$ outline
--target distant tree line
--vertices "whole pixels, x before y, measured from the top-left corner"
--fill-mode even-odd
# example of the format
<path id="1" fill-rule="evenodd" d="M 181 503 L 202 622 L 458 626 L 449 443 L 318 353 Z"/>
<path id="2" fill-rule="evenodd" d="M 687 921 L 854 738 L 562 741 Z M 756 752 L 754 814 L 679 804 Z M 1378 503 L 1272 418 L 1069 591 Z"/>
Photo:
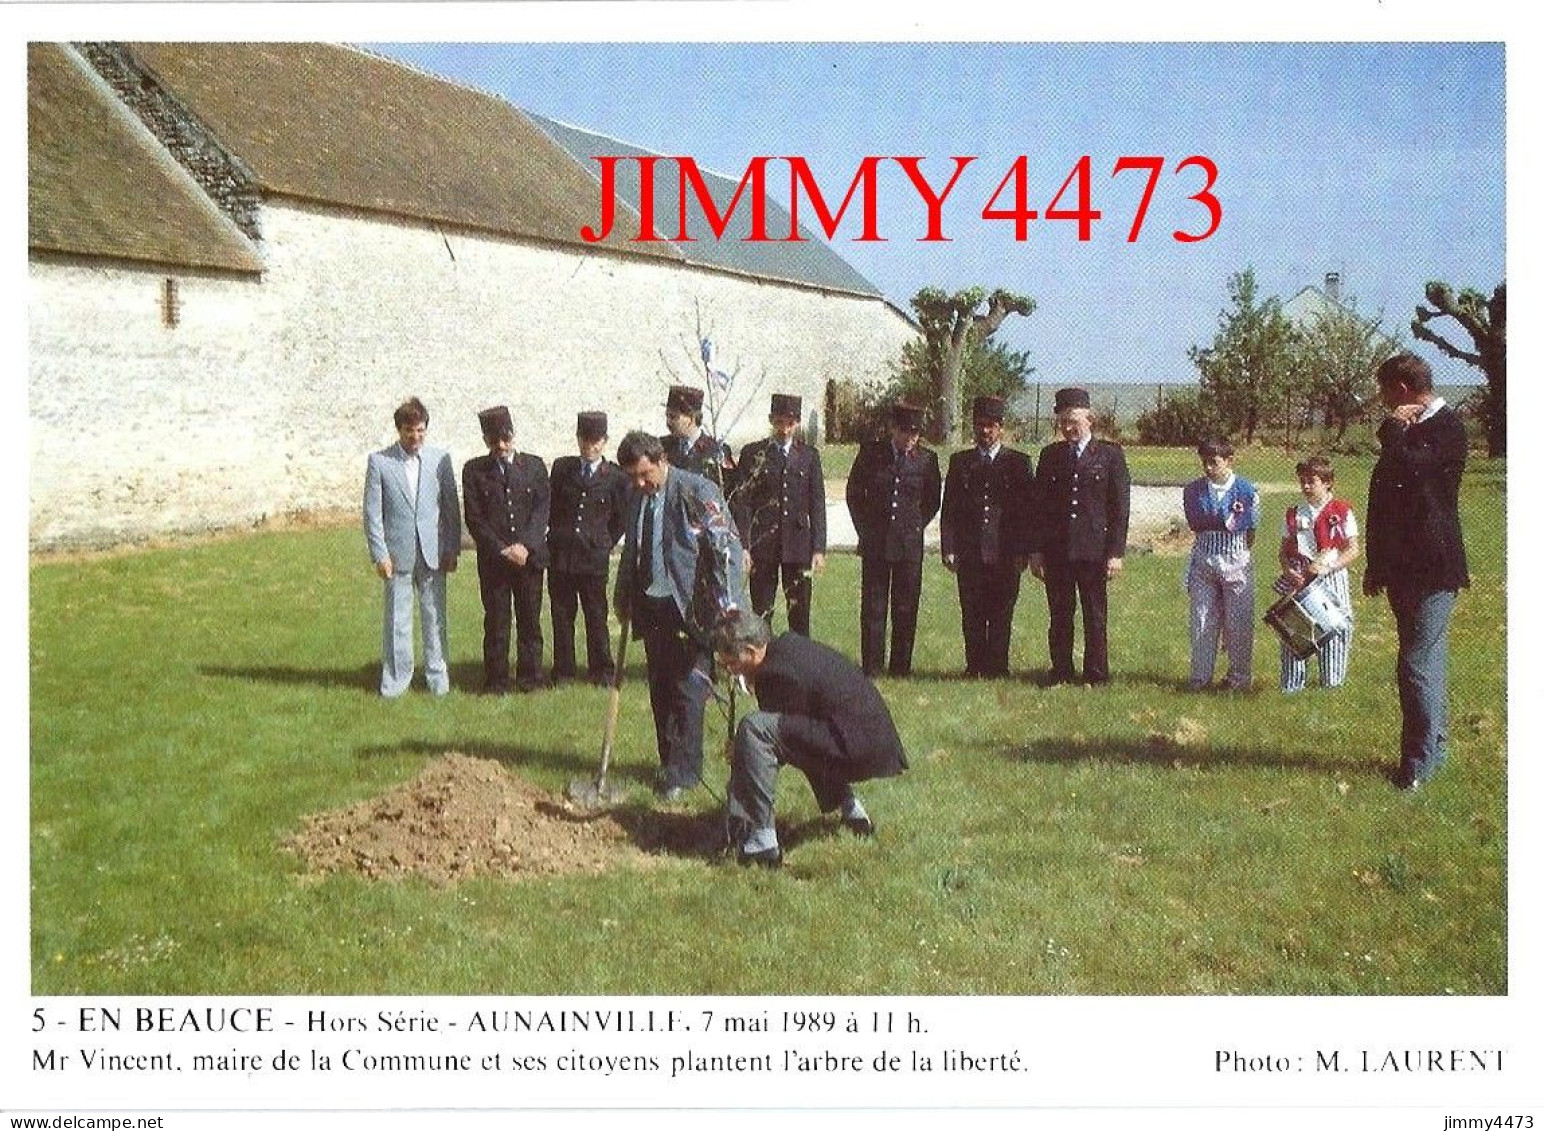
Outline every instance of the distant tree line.
<path id="1" fill-rule="evenodd" d="M 1262 298 L 1252 268 L 1228 278 L 1228 306 L 1219 314 L 1217 331 L 1210 345 L 1192 347 L 1188 355 L 1200 374 L 1197 388 L 1177 392 L 1135 421 L 1140 443 L 1187 445 L 1209 434 L 1229 435 L 1250 443 L 1265 432 L 1290 444 L 1310 429 L 1322 429 L 1331 445 L 1341 443 L 1349 426 L 1377 408 L 1376 369 L 1388 357 L 1403 348 L 1397 337 L 1383 330 L 1380 317 L 1364 318 L 1350 304 L 1331 306 L 1307 322 L 1293 322 L 1277 298 Z M 1491 455 L 1505 454 L 1505 284 L 1488 300 L 1477 291 L 1465 290 L 1456 295 L 1446 283 L 1432 282 L 1425 289 L 1430 308 L 1418 307 L 1411 331 L 1450 355 L 1480 367 L 1488 379 L 1484 392 L 1468 406 L 1483 420 Z M 1453 317 L 1469 333 L 1475 348 L 1460 350 L 1425 325 L 1442 316 Z"/>

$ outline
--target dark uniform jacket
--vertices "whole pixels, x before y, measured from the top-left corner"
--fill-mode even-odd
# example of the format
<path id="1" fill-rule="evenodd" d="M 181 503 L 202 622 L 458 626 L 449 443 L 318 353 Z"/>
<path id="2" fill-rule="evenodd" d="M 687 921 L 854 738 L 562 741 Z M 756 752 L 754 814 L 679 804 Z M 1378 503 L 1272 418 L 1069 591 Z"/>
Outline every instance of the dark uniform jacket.
<path id="1" fill-rule="evenodd" d="M 1027 454 L 1001 446 L 990 463 L 983 463 L 980 451 L 974 447 L 951 456 L 942 504 L 941 553 L 963 563 L 1004 564 L 1029 558 L 1034 509 L 1034 488 L 1032 462 Z"/>
<path id="2" fill-rule="evenodd" d="M 872 682 L 849 659 L 827 646 L 795 633 L 785 633 L 770 641 L 765 658 L 755 677 L 755 692 L 759 709 L 780 714 L 779 740 L 792 747 L 796 764 L 803 765 L 820 760 L 848 781 L 898 775 L 907 765 L 903 746 L 887 706 Z"/>
<path id="3" fill-rule="evenodd" d="M 1404 427 L 1389 419 L 1379 429 L 1381 452 L 1372 474 L 1366 520 L 1366 553 L 1365 588 L 1380 588 L 1395 585 L 1434 590 L 1453 590 L 1470 584 L 1458 510 L 1458 492 L 1467 452 L 1465 428 L 1451 408 L 1445 406 L 1425 421 Z"/>
<path id="4" fill-rule="evenodd" d="M 551 568 L 559 572 L 594 575 L 607 573 L 610 553 L 624 534 L 628 505 L 628 482 L 619 465 L 603 459 L 588 483 L 582 478 L 583 461 L 578 455 L 560 457 L 553 462 L 551 474 L 551 500 L 548 541 Z"/>
<path id="5" fill-rule="evenodd" d="M 682 452 L 681 439 L 671 434 L 666 434 L 659 437 L 667 461 L 674 467 L 706 477 L 726 495 L 734 485 L 726 475 L 725 465 L 730 463 L 728 447 L 703 430 L 685 453 Z"/>
<path id="6" fill-rule="evenodd" d="M 1074 458 L 1074 446 L 1066 440 L 1050 444 L 1041 450 L 1035 477 L 1036 506 L 1031 549 L 1054 561 L 1096 561 L 1124 557 L 1129 523 L 1130 478 L 1121 446 L 1091 438 L 1081 458 Z"/>
<path id="7" fill-rule="evenodd" d="M 860 556 L 892 561 L 919 560 L 923 554 L 924 530 L 940 510 L 942 483 L 937 454 L 919 444 L 897 459 L 892 442 L 887 439 L 862 443 L 847 480 L 846 501 L 858 536 Z"/>
<path id="8" fill-rule="evenodd" d="M 472 458 L 463 467 L 463 493 L 466 521 L 480 560 L 499 559 L 502 550 L 518 542 L 529 550 L 528 567 L 545 568 L 547 561 L 547 530 L 550 502 L 550 486 L 546 467 L 542 458 L 526 453 L 515 453 L 506 478 L 491 455 Z"/>
<path id="9" fill-rule="evenodd" d="M 756 562 L 809 565 L 814 554 L 823 554 L 826 549 L 826 517 L 825 490 L 819 450 L 795 438 L 785 458 L 780 442 L 771 438 L 745 445 L 737 465 L 737 485 L 731 499 L 731 510 L 745 544 Z"/>

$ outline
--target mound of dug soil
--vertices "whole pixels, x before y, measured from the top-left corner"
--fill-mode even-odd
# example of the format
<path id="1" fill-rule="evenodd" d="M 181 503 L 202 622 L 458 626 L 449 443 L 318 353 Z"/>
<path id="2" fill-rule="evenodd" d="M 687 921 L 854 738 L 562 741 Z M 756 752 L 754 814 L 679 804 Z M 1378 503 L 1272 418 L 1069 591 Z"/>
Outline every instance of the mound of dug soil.
<path id="1" fill-rule="evenodd" d="M 312 873 L 353 872 L 376 880 L 418 876 L 440 885 L 476 876 L 513 878 L 568 873 L 599 873 L 620 865 L 645 866 L 653 859 L 637 847 L 609 813 L 587 814 L 574 811 L 547 792 L 508 773 L 498 762 L 450 752 L 429 764 L 417 778 L 381 796 L 342 810 L 306 816 L 302 829 L 284 842 L 284 847 L 300 856 Z"/>

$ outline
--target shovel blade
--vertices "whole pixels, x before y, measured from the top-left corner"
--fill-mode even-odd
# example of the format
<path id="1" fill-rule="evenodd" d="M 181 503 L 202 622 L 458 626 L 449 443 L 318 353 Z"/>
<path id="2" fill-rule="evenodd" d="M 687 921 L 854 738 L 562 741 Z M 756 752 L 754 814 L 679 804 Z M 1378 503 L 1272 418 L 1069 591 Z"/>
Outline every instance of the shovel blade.
<path id="1" fill-rule="evenodd" d="M 572 779 L 568 784 L 565 795 L 568 801 L 582 808 L 595 808 L 614 804 L 621 799 L 621 793 L 612 787 L 603 779 Z"/>

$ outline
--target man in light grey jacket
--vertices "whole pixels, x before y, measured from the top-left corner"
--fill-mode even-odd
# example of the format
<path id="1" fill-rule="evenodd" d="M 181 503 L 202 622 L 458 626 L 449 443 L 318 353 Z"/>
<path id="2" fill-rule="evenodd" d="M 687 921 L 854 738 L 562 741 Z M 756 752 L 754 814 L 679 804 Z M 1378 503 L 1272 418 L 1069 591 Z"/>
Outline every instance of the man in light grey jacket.
<path id="1" fill-rule="evenodd" d="M 385 603 L 380 694 L 391 699 L 405 693 L 413 675 L 412 612 L 415 592 L 420 612 L 427 683 L 432 694 L 444 695 L 449 689 L 446 617 L 446 574 L 456 569 L 462 530 L 455 474 L 449 452 L 424 445 L 430 414 L 416 396 L 397 407 L 394 416 L 399 442 L 368 457 L 363 506 L 365 536 L 372 563 L 384 583 Z"/>

